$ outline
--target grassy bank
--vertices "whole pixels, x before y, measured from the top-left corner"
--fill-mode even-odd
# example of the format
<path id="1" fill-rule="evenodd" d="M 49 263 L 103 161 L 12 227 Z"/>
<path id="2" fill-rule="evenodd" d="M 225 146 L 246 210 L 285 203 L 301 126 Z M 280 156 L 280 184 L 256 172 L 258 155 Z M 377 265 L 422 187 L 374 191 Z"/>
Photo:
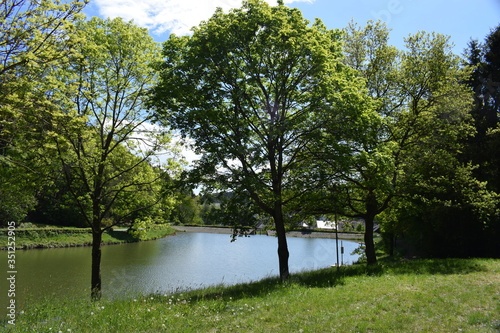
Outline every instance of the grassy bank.
<path id="1" fill-rule="evenodd" d="M 334 268 L 294 275 L 289 281 L 283 284 L 274 279 L 230 287 L 216 287 L 173 295 L 157 295 L 121 301 L 104 301 L 93 304 L 86 300 L 61 302 L 51 301 L 24 309 L 24 313 L 17 315 L 15 326 L 5 324 L 8 332 L 229 332 L 475 332 L 497 332 L 500 328 L 500 260 L 469 259 L 465 260 L 454 259 L 450 260 L 420 260 L 383 263 L 376 267 L 367 268 L 363 265 L 344 267 L 339 271 Z"/>
<path id="2" fill-rule="evenodd" d="M 90 246 L 92 243 L 92 235 L 90 229 L 74 228 L 64 228 L 47 226 L 42 228 L 29 228 L 16 230 L 15 239 L 16 249 L 47 248 L 68 247 L 83 246 Z M 175 230 L 168 225 L 159 225 L 143 231 L 140 238 L 132 235 L 125 231 L 109 231 L 103 233 L 102 244 L 115 244 L 157 239 L 162 238 L 175 233 Z M 7 242 L 7 233 L 5 228 L 0 231 L 0 249 L 5 251 Z"/>

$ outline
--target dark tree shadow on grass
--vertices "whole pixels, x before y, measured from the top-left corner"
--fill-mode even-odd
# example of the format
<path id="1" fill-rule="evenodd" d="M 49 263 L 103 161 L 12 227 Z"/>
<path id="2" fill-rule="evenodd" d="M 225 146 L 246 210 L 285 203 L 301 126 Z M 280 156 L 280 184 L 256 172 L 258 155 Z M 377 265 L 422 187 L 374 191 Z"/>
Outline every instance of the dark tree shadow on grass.
<path id="1" fill-rule="evenodd" d="M 106 232 L 108 234 L 114 238 L 124 242 L 128 242 L 128 243 L 132 242 L 136 242 L 139 240 L 131 235 L 131 234 L 126 231 L 120 231 L 110 230 Z"/>
<path id="2" fill-rule="evenodd" d="M 223 300 L 238 299 L 252 297 L 262 297 L 274 292 L 278 292 L 287 288 L 294 284 L 307 287 L 316 288 L 326 288 L 345 285 L 347 277 L 362 276 L 381 276 L 385 274 L 415 274 L 420 275 L 469 274 L 475 272 L 479 272 L 488 271 L 487 267 L 479 263 L 473 259 L 420 259 L 416 260 L 389 260 L 381 261 L 376 265 L 357 264 L 338 268 L 334 267 L 292 274 L 289 280 L 282 282 L 276 277 L 267 278 L 259 281 L 226 287 L 220 286 L 210 287 L 205 289 L 192 291 L 184 293 L 184 297 L 188 298 L 192 303 L 200 300 Z"/>
<path id="3" fill-rule="evenodd" d="M 486 266 L 473 259 L 458 259 L 450 258 L 448 259 L 427 259 L 409 260 L 385 261 L 380 264 L 386 269 L 394 274 L 421 274 L 425 275 L 430 274 L 430 275 L 441 274 L 467 274 L 477 272 L 484 272 L 488 270 Z"/>

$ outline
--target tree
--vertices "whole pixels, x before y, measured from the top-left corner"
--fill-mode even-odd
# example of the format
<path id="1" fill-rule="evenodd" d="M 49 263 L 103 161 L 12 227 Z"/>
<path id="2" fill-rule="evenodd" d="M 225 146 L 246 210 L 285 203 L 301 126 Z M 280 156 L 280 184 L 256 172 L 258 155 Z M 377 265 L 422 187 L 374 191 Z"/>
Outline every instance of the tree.
<path id="1" fill-rule="evenodd" d="M 485 145 L 475 146 L 474 153 L 470 155 L 469 144 L 484 136 L 487 130 L 484 126 L 491 117 L 478 113 L 473 106 L 473 100 L 477 105 L 478 99 L 474 101 L 466 83 L 475 81 L 482 70 L 479 65 L 471 75 L 470 67 L 464 65 L 460 59 L 452 53 L 446 38 L 442 35 L 418 33 L 406 39 L 407 49 L 401 56 L 401 80 L 399 84 L 403 89 L 397 89 L 407 98 L 401 109 L 403 117 L 399 117 L 390 133 L 400 133 L 397 137 L 391 134 L 390 138 L 404 138 L 408 145 L 398 144 L 403 168 L 398 180 L 399 188 L 395 193 L 398 200 L 393 200 L 392 210 L 384 212 L 382 229 L 388 234 L 404 235 L 406 250 L 413 255 L 438 256 L 484 256 L 497 252 L 494 239 L 499 229 L 491 228 L 491 218 L 498 214 L 498 195 L 488 189 L 489 185 L 478 177 L 478 161 L 466 157 L 484 155 Z M 495 155 L 492 149 L 486 159 L 491 160 Z M 476 58 L 480 54 L 474 51 L 470 58 Z M 469 151 L 464 158 L 464 151 Z"/>
<path id="2" fill-rule="evenodd" d="M 197 197 L 190 193 L 182 192 L 177 194 L 178 198 L 174 208 L 173 219 L 178 223 L 185 225 L 200 225 L 203 221 L 201 215 L 201 206 Z"/>
<path id="3" fill-rule="evenodd" d="M 79 14 L 86 2 L 73 1 L 65 4 L 48 0 L 39 1 L 21 0 L 4 0 L 0 5 L 2 9 L 0 16 L 0 116 L 0 148 L 3 156 L 7 150 L 12 149 L 21 136 L 33 131 L 33 127 L 41 126 L 33 123 L 33 112 L 50 112 L 52 104 L 45 94 L 43 86 L 36 82 L 45 76 L 47 68 L 67 59 L 68 55 L 72 53 L 72 48 L 78 41 L 74 36 L 74 22 L 80 18 Z"/>
<path id="4" fill-rule="evenodd" d="M 172 36 L 164 45 L 165 62 L 161 67 L 161 82 L 155 89 L 153 102 L 158 109 L 158 117 L 194 140 L 198 152 L 203 154 L 197 169 L 206 182 L 250 198 L 264 212 L 272 218 L 277 232 L 280 279 L 288 279 L 288 250 L 285 232 L 290 205 L 318 184 L 313 181 L 305 181 L 303 174 L 308 173 L 308 155 L 304 153 L 307 145 L 328 122 L 336 122 L 338 129 L 363 111 L 358 107 L 364 96 L 360 81 L 350 69 L 341 63 L 340 31 L 329 30 L 318 20 L 312 25 L 302 17 L 300 11 L 286 7 L 282 2 L 273 8 L 263 1 L 243 1 L 242 7 L 224 14 L 219 8 L 212 18 L 195 28 L 192 36 Z"/>
<path id="5" fill-rule="evenodd" d="M 211 193 L 203 196 L 203 220 L 205 224 L 231 226 L 233 231 L 232 236 L 232 241 L 236 240 L 238 236 L 246 236 L 250 231 L 254 230 L 259 222 L 263 222 L 262 216 L 262 212 L 248 196 L 234 192 L 222 192 L 215 195 Z"/>
<path id="6" fill-rule="evenodd" d="M 500 147 L 500 60 L 498 55 L 500 51 L 500 25 L 491 31 L 486 37 L 484 43 L 476 41 L 471 41 L 465 53 L 467 63 L 473 70 L 470 78 L 467 82 L 473 91 L 474 103 L 471 114 L 474 121 L 475 135 L 466 141 L 464 152 L 461 157 L 463 161 L 472 163 L 475 167 L 473 174 L 480 181 L 485 182 L 487 190 L 495 192 L 497 196 L 490 194 L 490 198 L 496 200 L 496 214 L 486 215 L 482 213 L 479 223 L 483 226 L 478 228 L 477 237 L 478 241 L 474 243 L 470 242 L 472 246 L 466 247 L 475 250 L 487 247 L 490 249 L 476 255 L 489 255 L 499 256 L 500 252 L 495 244 L 500 234 L 500 203 L 499 199 L 500 191 L 500 162 L 498 154 Z M 484 204 L 490 200 L 483 200 Z"/>
<path id="7" fill-rule="evenodd" d="M 471 41 L 466 52 L 466 56 L 468 63 L 473 69 L 472 75 L 468 83 L 474 92 L 474 106 L 471 112 L 476 130 L 475 136 L 467 142 L 468 146 L 465 155 L 465 159 L 471 159 L 478 167 L 475 173 L 478 178 L 484 181 L 488 181 L 488 187 L 498 193 L 500 192 L 500 171 L 499 167 L 500 163 L 497 152 L 500 147 L 500 132 L 499 128 L 500 110 L 500 59 L 498 55 L 500 51 L 500 25 L 487 36 L 484 45 L 476 41 Z"/>
<path id="8" fill-rule="evenodd" d="M 0 34 L 0 56 L 2 60 L 0 71 L 0 77 L 2 77 L 2 83 L 7 83 L 4 79 L 8 73 L 13 72 L 16 68 L 23 67 L 30 63 L 39 66 L 52 62 L 67 55 L 68 49 L 65 45 L 74 45 L 72 40 L 68 36 L 74 28 L 73 23 L 87 1 L 73 1 L 63 4 L 58 1 L 44 0 L 40 1 L 20 0 L 3 0 L 1 4 L 2 8 Z M 57 51 L 64 51 L 63 55 Z"/>
<path id="9" fill-rule="evenodd" d="M 162 145 L 167 143 L 169 137 L 162 134 L 147 122 L 150 118 L 145 105 L 147 91 L 155 81 L 156 77 L 152 64 L 159 60 L 159 45 L 152 40 L 147 31 L 121 19 L 107 20 L 93 18 L 88 21 L 80 22 L 78 26 L 82 43 L 78 45 L 79 56 L 74 58 L 69 69 L 62 70 L 59 75 L 67 87 L 75 87 L 75 95 L 69 95 L 66 113 L 56 120 L 47 148 L 52 150 L 60 163 L 68 190 L 75 205 L 93 231 L 91 294 L 93 300 L 101 298 L 101 277 L 100 273 L 102 233 L 117 224 L 131 219 L 138 211 L 149 208 L 156 203 L 159 186 L 156 182 L 160 176 L 149 164 Z"/>
<path id="10" fill-rule="evenodd" d="M 470 94 L 463 83 L 467 73 L 460 66 L 459 58 L 453 55 L 447 37 L 437 34 L 418 33 L 406 39 L 406 51 L 401 52 L 388 45 L 389 30 L 380 23 L 369 22 L 364 29 L 352 24 L 346 29 L 346 63 L 357 70 L 366 81 L 369 92 L 376 102 L 379 121 L 371 121 L 362 129 L 366 132 L 352 143 L 348 168 L 338 170 L 327 153 L 321 158 L 336 175 L 331 186 L 337 193 L 337 207 L 345 207 L 340 213 L 347 216 L 364 218 L 366 226 L 364 238 L 368 265 L 377 263 L 373 238 L 374 222 L 378 215 L 387 210 L 395 197 L 403 197 L 406 191 L 405 184 L 419 181 L 419 168 L 423 165 L 438 167 L 456 159 L 460 138 L 471 132 L 467 120 L 467 111 L 470 105 Z"/>
<path id="11" fill-rule="evenodd" d="M 62 4 L 55 1 L 5 0 L 0 2 L 0 173 L 0 191 L 2 199 L 0 210 L 2 221 L 23 219 L 36 203 L 35 193 L 47 182 L 48 168 L 37 164 L 36 152 L 42 141 L 46 140 L 43 136 L 47 118 L 54 112 L 54 102 L 44 94 L 49 83 L 44 79 L 47 68 L 58 66 L 67 59 L 78 39 L 74 37 L 74 22 L 79 19 L 81 11 L 86 2 L 82 1 L 74 1 Z"/>
<path id="12" fill-rule="evenodd" d="M 12 221 L 22 221 L 28 212 L 34 208 L 37 203 L 33 187 L 37 188 L 31 175 L 27 174 L 25 168 L 19 167 L 12 163 L 8 163 L 6 160 L 2 160 L 0 168 L 0 177 L 1 181 L 0 192 L 0 196 L 2 199 L 0 202 L 0 225 L 6 225 L 7 222 Z"/>
<path id="13" fill-rule="evenodd" d="M 483 90 L 483 103 L 486 109 L 484 113 L 488 128 L 494 128 L 499 125 L 500 113 L 500 58 L 499 54 L 500 46 L 500 25 L 494 29 L 491 32 L 487 37 L 485 43 L 484 64 L 483 81 L 482 83 L 486 89 Z"/>
<path id="14" fill-rule="evenodd" d="M 457 156 L 442 156 L 436 154 L 426 156 L 418 166 L 418 178 L 413 178 L 414 182 L 405 183 L 406 195 L 399 200 L 395 200 L 388 221 L 393 229 L 400 234 L 399 250 L 408 255 L 415 256 L 438 257 L 463 257 L 498 256 L 498 231 L 491 223 L 491 218 L 498 214 L 498 195 L 488 190 L 485 182 L 478 181 L 473 175 L 473 169 L 467 164 L 463 164 Z M 443 163 L 437 163 L 431 159 L 444 159 Z"/>

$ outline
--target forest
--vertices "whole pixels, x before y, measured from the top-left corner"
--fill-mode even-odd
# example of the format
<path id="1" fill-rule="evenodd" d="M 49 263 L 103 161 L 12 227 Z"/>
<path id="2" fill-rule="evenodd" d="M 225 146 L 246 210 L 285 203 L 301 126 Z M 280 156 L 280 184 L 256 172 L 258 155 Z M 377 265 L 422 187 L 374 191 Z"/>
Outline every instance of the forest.
<path id="1" fill-rule="evenodd" d="M 494 27 L 482 41 L 472 40 L 462 55 L 454 54 L 449 37 L 436 32 L 416 32 L 406 38 L 403 50 L 389 44 L 390 31 L 382 22 L 352 23 L 340 30 L 327 28 L 320 20 L 308 22 L 299 10 L 283 5 L 271 6 L 260 0 L 244 1 L 242 7 L 226 12 L 218 9 L 210 19 L 193 28 L 191 36 L 172 36 L 162 44 L 155 42 L 148 30 L 121 19 L 90 18 L 83 15 L 84 1 L 2 1 L 0 45 L 0 225 L 6 227 L 10 220 L 19 225 L 24 223 L 90 227 L 93 235 L 93 256 L 98 266 L 102 233 L 119 224 L 137 228 L 166 223 L 250 226 L 263 222 L 277 231 L 280 278 L 288 278 L 286 231 L 319 216 L 364 219 L 367 264 L 377 263 L 373 226 L 380 226 L 382 248 L 389 254 L 424 257 L 500 257 L 500 154 L 500 26 Z M 181 151 L 189 148 L 202 157 L 188 167 Z M 100 288 L 100 276 L 93 274 L 93 287 Z"/>

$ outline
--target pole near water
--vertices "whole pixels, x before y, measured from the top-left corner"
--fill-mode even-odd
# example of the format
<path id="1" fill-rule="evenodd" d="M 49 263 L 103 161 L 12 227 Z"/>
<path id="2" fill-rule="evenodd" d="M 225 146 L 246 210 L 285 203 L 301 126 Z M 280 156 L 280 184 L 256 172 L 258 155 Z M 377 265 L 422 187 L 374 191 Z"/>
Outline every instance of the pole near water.
<path id="1" fill-rule="evenodd" d="M 338 229 L 337 214 L 335 214 L 335 225 L 336 243 L 336 262 L 337 270 L 341 269 L 340 268 L 339 263 L 339 255 L 338 238 Z"/>
<path id="2" fill-rule="evenodd" d="M 341 264 L 343 267 L 343 258 L 344 252 L 343 241 L 341 241 Z"/>

